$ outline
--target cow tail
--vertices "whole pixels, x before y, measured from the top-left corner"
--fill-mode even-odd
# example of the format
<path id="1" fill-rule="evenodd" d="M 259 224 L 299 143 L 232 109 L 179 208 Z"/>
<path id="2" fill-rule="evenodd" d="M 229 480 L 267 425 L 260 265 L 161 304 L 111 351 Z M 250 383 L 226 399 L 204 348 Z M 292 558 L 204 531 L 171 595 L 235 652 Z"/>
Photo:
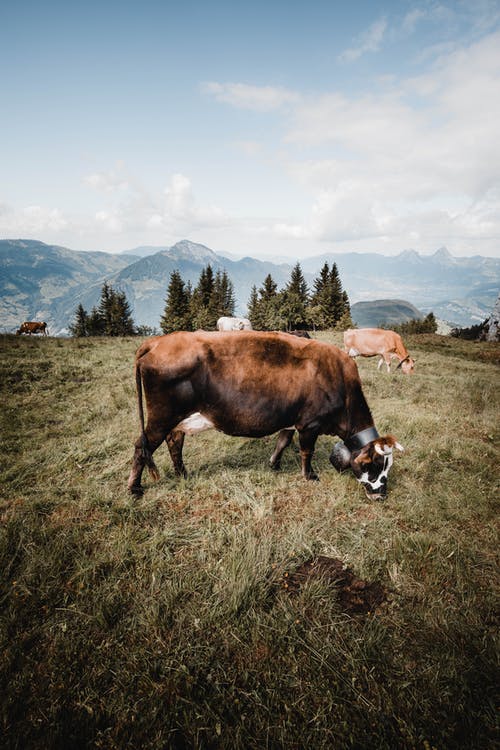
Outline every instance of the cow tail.
<path id="1" fill-rule="evenodd" d="M 144 419 L 143 399 L 142 396 L 142 378 L 139 364 L 137 364 L 135 373 L 136 377 L 136 385 L 139 416 L 140 420 L 141 432 L 140 440 L 142 456 L 150 474 L 154 480 L 160 480 L 160 475 L 158 469 L 153 459 L 151 450 L 147 436 L 145 432 Z"/>

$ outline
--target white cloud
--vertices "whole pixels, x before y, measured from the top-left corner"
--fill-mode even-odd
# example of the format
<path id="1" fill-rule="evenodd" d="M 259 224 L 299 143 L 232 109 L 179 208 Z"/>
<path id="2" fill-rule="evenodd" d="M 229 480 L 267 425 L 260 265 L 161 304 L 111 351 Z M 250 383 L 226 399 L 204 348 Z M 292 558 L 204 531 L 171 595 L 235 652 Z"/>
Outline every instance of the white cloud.
<path id="1" fill-rule="evenodd" d="M 418 226 L 421 234 L 459 238 L 500 237 L 500 142 L 497 131 L 500 118 L 500 34 L 494 34 L 469 47 L 441 57 L 425 75 L 401 81 L 397 88 L 351 97 L 336 93 L 301 101 L 294 109 L 292 123 L 284 138 L 291 150 L 313 148 L 315 152 L 335 153 L 335 158 L 300 160 L 290 158 L 287 166 L 290 176 L 314 194 L 309 216 L 300 225 L 289 225 L 290 237 L 309 231 L 313 237 L 331 241 L 347 238 L 380 237 Z"/>
<path id="2" fill-rule="evenodd" d="M 107 193 L 112 193 L 118 191 L 124 191 L 128 190 L 130 186 L 127 178 L 120 174 L 123 168 L 123 164 L 119 164 L 116 170 L 110 170 L 106 172 L 97 172 L 84 176 L 84 184 L 85 184 L 99 191 Z"/>
<path id="3" fill-rule="evenodd" d="M 214 206 L 199 206 L 194 195 L 190 179 L 181 173 L 172 174 L 169 182 L 160 194 L 151 196 L 139 186 L 137 179 L 131 179 L 126 191 L 110 195 L 108 203 L 95 213 L 94 220 L 99 227 L 113 234 L 133 232 L 137 233 L 162 230 L 173 236 L 184 236 L 195 230 L 227 224 L 228 220 L 223 211 Z"/>
<path id="4" fill-rule="evenodd" d="M 238 108 L 247 109 L 265 112 L 278 109 L 287 104 L 296 104 L 300 97 L 296 92 L 281 87 L 248 85 L 243 83 L 229 83 L 207 82 L 201 86 L 204 92 L 214 97 L 217 101 L 228 104 Z"/>
<path id="5" fill-rule="evenodd" d="M 414 8 L 406 14 L 403 20 L 402 24 L 402 28 L 403 32 L 409 34 L 413 33 L 416 29 L 418 23 L 425 19 L 427 15 L 426 11 L 420 8 Z"/>
<path id="6" fill-rule="evenodd" d="M 500 33 L 493 33 L 465 47 L 442 48 L 432 64 L 427 57 L 423 74 L 406 79 L 396 76 L 368 80 L 365 92 L 333 90 L 322 94 L 304 93 L 280 87 L 216 82 L 205 84 L 204 91 L 216 101 L 243 109 L 258 111 L 273 119 L 273 147 L 281 123 L 281 144 L 271 150 L 262 133 L 235 131 L 249 140 L 227 142 L 234 172 L 224 163 L 220 170 L 221 184 L 243 185 L 245 204 L 239 216 L 232 216 L 197 193 L 190 177 L 181 171 L 168 176 L 163 187 L 147 191 L 121 161 L 86 175 L 83 181 L 94 201 L 86 216 L 70 217 L 60 209 L 38 205 L 19 209 L 0 205 L 0 233 L 7 236 L 51 235 L 68 243 L 69 229 L 80 238 L 97 237 L 101 246 L 114 243 L 116 249 L 136 237 L 139 244 L 196 236 L 202 241 L 231 236 L 235 248 L 253 244 L 272 249 L 276 243 L 293 241 L 309 252 L 325 241 L 333 248 L 342 243 L 398 249 L 412 244 L 429 249 L 446 243 L 454 253 L 464 250 L 498 255 L 500 239 L 500 141 L 497 130 L 500 119 Z M 380 46 L 388 33 L 385 22 L 373 27 L 350 52 L 350 59 Z M 431 21 L 430 10 L 438 11 L 437 5 L 424 5 L 425 11 L 413 10 L 398 28 L 409 33 L 419 24 Z M 261 175 L 261 183 L 254 186 L 255 175 Z"/>
<path id="7" fill-rule="evenodd" d="M 41 234 L 46 232 L 57 233 L 67 229 L 70 223 L 68 219 L 59 208 L 47 208 L 42 206 L 36 205 L 27 206 L 19 210 L 6 204 L 0 205 L 0 233 L 6 236 L 27 236 Z"/>
<path id="8" fill-rule="evenodd" d="M 195 212 L 194 203 L 194 198 L 192 192 L 191 182 L 188 178 L 181 174 L 174 174 L 171 179 L 170 184 L 166 187 L 164 191 L 166 198 L 166 209 L 165 213 L 172 219 L 186 220 L 193 217 Z"/>
<path id="9" fill-rule="evenodd" d="M 339 56 L 339 60 L 343 62 L 352 62 L 358 59 L 365 54 L 369 52 L 375 52 L 379 50 L 387 28 L 387 20 L 383 18 L 373 23 L 364 33 L 359 36 L 354 47 L 345 50 Z"/>
<path id="10" fill-rule="evenodd" d="M 97 212 L 95 216 L 96 221 L 109 231 L 113 233 L 120 233 L 124 230 L 124 225 L 121 219 L 118 214 L 112 211 L 107 211 L 103 210 Z"/>

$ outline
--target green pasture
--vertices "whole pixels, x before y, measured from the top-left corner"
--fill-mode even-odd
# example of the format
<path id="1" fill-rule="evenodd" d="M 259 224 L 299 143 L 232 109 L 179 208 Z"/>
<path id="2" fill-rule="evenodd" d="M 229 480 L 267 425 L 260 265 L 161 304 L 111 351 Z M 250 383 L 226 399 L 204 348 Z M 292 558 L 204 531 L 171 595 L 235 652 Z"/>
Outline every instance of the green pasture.
<path id="1" fill-rule="evenodd" d="M 336 474 L 327 460 L 334 439 L 321 436 L 313 462 L 321 481 L 303 481 L 296 445 L 285 453 L 280 474 L 267 467 L 275 438 L 241 439 L 210 432 L 185 440 L 186 481 L 174 479 L 166 446 L 154 455 L 162 476 L 156 484 L 144 473 L 145 494 L 136 500 L 125 492 L 138 425 L 132 362 L 138 339 L 63 339 L 5 336 L 0 338 L 1 398 L 0 521 L 0 746 L 7 749 L 92 748 L 143 750 L 224 748 L 229 750 L 383 748 L 497 748 L 498 664 L 498 506 L 499 346 L 423 334 L 405 340 L 417 362 L 415 376 L 377 372 L 376 359 L 358 361 L 365 394 L 380 433 L 393 432 L 406 451 L 394 459 L 386 502 L 369 502 L 353 476 Z M 354 612 L 343 607 L 338 584 L 322 575 L 312 576 L 293 590 L 287 583 L 301 564 L 319 556 L 339 559 L 363 581 L 381 585 L 385 599 L 370 611 Z M 321 333 L 318 338 L 340 344 L 338 333 Z"/>

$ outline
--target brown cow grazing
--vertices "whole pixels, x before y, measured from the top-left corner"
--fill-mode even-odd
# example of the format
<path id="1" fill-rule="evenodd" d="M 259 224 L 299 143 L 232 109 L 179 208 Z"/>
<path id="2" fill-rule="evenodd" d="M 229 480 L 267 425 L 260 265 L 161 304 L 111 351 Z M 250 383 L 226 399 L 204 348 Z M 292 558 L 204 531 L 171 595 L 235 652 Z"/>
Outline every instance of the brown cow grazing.
<path id="1" fill-rule="evenodd" d="M 197 331 L 173 333 L 147 339 L 136 352 L 135 369 L 141 435 L 137 441 L 128 486 L 133 494 L 142 494 L 141 477 L 145 465 L 155 479 L 160 478 L 151 454 L 166 440 L 176 475 L 186 476 L 182 453 L 185 436 L 213 427 L 231 436 L 262 437 L 280 431 L 277 447 L 271 459 L 272 467 L 278 468 L 282 453 L 291 440 L 294 428 L 298 430 L 303 477 L 307 479 L 318 479 L 310 463 L 319 434 L 339 435 L 343 442 L 333 450 L 330 459 L 335 468 L 340 471 L 351 468 L 370 498 L 379 499 L 386 496 L 387 475 L 392 462 L 392 448 L 403 449 L 391 435 L 379 436 L 363 393 L 356 365 L 347 355 L 333 345 L 274 332 L 242 332 L 237 336 L 231 333 Z M 147 427 L 144 423 L 143 388 L 147 412 Z"/>
<path id="2" fill-rule="evenodd" d="M 40 333 L 46 336 L 48 335 L 48 330 L 46 322 L 40 322 L 32 321 L 30 322 L 26 321 L 21 324 L 19 329 L 17 330 L 16 335 L 20 335 L 24 333 L 30 335 Z"/>
<path id="3" fill-rule="evenodd" d="M 399 363 L 396 369 L 401 368 L 404 374 L 413 374 L 415 362 L 410 356 L 399 334 L 389 330 L 373 328 L 349 329 L 344 334 L 344 349 L 353 359 L 357 356 L 370 357 L 380 355 L 380 359 L 377 368 L 378 370 L 385 361 L 388 374 L 390 370 L 391 357 L 397 359 Z"/>

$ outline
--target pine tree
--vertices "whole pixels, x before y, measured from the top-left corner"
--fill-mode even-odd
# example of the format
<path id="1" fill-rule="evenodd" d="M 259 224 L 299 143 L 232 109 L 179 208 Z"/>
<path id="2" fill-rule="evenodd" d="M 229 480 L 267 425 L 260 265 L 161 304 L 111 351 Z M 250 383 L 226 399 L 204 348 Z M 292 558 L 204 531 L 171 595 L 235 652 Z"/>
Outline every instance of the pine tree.
<path id="1" fill-rule="evenodd" d="M 160 321 L 160 327 L 164 333 L 180 330 L 192 330 L 190 303 L 190 288 L 186 288 L 185 284 L 180 275 L 179 271 L 176 270 L 171 273 L 163 315 Z"/>
<path id="2" fill-rule="evenodd" d="M 342 313 L 340 319 L 336 323 L 336 327 L 340 330 L 346 330 L 354 326 L 351 315 L 351 311 L 349 299 L 346 291 L 344 290 L 342 293 Z"/>
<path id="3" fill-rule="evenodd" d="M 286 322 L 286 330 L 303 329 L 307 327 L 307 309 L 301 297 L 295 292 L 285 290 L 282 296 L 282 300 L 279 308 L 279 312 Z"/>
<path id="4" fill-rule="evenodd" d="M 317 327 L 324 328 L 347 327 L 350 319 L 350 306 L 347 293 L 343 290 L 337 266 L 334 261 L 331 270 L 326 262 L 321 269 L 319 277 L 314 280 L 314 291 L 311 297 L 311 306 L 308 311 L 309 318 Z"/>
<path id="5" fill-rule="evenodd" d="M 135 328 L 131 313 L 130 306 L 127 300 L 124 292 L 114 292 L 112 289 L 111 296 L 111 336 L 131 336 L 135 334 Z"/>
<path id="6" fill-rule="evenodd" d="M 337 323 L 343 315 L 344 309 L 343 291 L 336 263 L 334 261 L 330 274 L 329 300 L 330 312 L 333 318 L 333 326 Z"/>
<path id="7" fill-rule="evenodd" d="M 87 324 L 88 336 L 104 336 L 104 322 L 102 317 L 98 309 L 94 306 L 91 311 L 88 317 Z"/>
<path id="8" fill-rule="evenodd" d="M 296 263 L 292 270 L 290 280 L 283 293 L 279 310 L 282 317 L 286 319 L 286 327 L 288 330 L 295 329 L 302 329 L 307 327 L 307 310 L 309 299 L 308 288 L 299 263 Z"/>
<path id="9" fill-rule="evenodd" d="M 199 296 L 201 306 L 208 307 L 212 297 L 214 289 L 214 278 L 213 269 L 209 263 L 206 267 L 202 269 L 197 287 L 195 291 Z"/>
<path id="10" fill-rule="evenodd" d="M 321 269 L 319 277 L 314 280 L 314 291 L 311 297 L 311 303 L 315 305 L 320 305 L 324 304 L 325 298 L 325 293 L 328 288 L 330 280 L 330 271 L 328 263 L 326 261 Z"/>
<path id="11" fill-rule="evenodd" d="M 263 285 L 259 291 L 261 296 L 260 307 L 261 326 L 263 330 L 287 330 L 287 319 L 283 314 L 281 309 L 285 292 L 278 292 L 277 284 L 269 273 L 265 279 Z"/>
<path id="12" fill-rule="evenodd" d="M 254 330 L 262 330 L 259 319 L 259 300 L 256 286 L 253 284 L 251 291 L 249 301 L 247 306 L 248 312 L 248 317 L 251 323 Z"/>
<path id="13" fill-rule="evenodd" d="M 74 323 L 69 326 L 69 331 L 73 337 L 85 337 L 89 336 L 88 325 L 88 315 L 80 302 L 75 313 L 75 319 Z"/>
<path id="14" fill-rule="evenodd" d="M 297 295 L 298 299 L 300 299 L 305 306 L 308 303 L 309 299 L 307 284 L 305 280 L 299 262 L 293 267 L 290 280 L 286 288 L 287 292 Z"/>
<path id="15" fill-rule="evenodd" d="M 235 302 L 233 285 L 228 276 L 226 270 L 222 271 L 219 269 L 215 275 L 214 284 L 209 306 L 214 315 L 217 319 L 221 316 L 230 316 L 234 315 Z"/>
<path id="16" fill-rule="evenodd" d="M 248 315 L 254 329 L 257 330 L 285 330 L 287 326 L 286 321 L 280 311 L 282 299 L 282 294 L 277 292 L 277 285 L 270 274 L 268 274 L 258 292 L 256 286 L 252 287 L 251 294 L 248 304 Z"/>
<path id="17" fill-rule="evenodd" d="M 101 290 L 101 298 L 98 307 L 94 306 L 89 316 L 81 304 L 77 307 L 75 324 L 69 328 L 74 336 L 123 336 L 135 334 L 135 328 L 131 313 L 130 307 L 124 292 L 116 292 L 106 281 Z"/>
<path id="18" fill-rule="evenodd" d="M 102 328 L 102 335 L 111 336 L 113 327 L 112 316 L 113 315 L 112 310 L 114 294 L 112 287 L 105 282 L 101 291 L 101 297 L 98 309 L 98 314 L 101 320 Z"/>
<path id="19" fill-rule="evenodd" d="M 217 317 L 216 313 L 211 306 L 211 302 L 214 290 L 214 278 L 213 271 L 209 263 L 201 272 L 198 283 L 193 292 L 191 297 L 190 312 L 192 323 L 194 329 L 211 329 L 215 328 Z"/>
<path id="20" fill-rule="evenodd" d="M 263 285 L 260 289 L 259 292 L 261 299 L 266 301 L 276 297 L 277 293 L 277 284 L 272 278 L 271 274 L 268 274 L 265 279 Z"/>
<path id="21" fill-rule="evenodd" d="M 308 312 L 308 318 L 314 328 L 325 329 L 333 326 L 333 316 L 330 309 L 330 267 L 326 261 L 320 272 L 320 276 L 314 280 L 314 291 L 311 296 L 310 305 Z"/>
<path id="22" fill-rule="evenodd" d="M 436 333 L 438 328 L 438 324 L 434 314 L 431 310 L 428 314 L 424 320 L 427 328 L 427 332 L 432 333 Z"/>

